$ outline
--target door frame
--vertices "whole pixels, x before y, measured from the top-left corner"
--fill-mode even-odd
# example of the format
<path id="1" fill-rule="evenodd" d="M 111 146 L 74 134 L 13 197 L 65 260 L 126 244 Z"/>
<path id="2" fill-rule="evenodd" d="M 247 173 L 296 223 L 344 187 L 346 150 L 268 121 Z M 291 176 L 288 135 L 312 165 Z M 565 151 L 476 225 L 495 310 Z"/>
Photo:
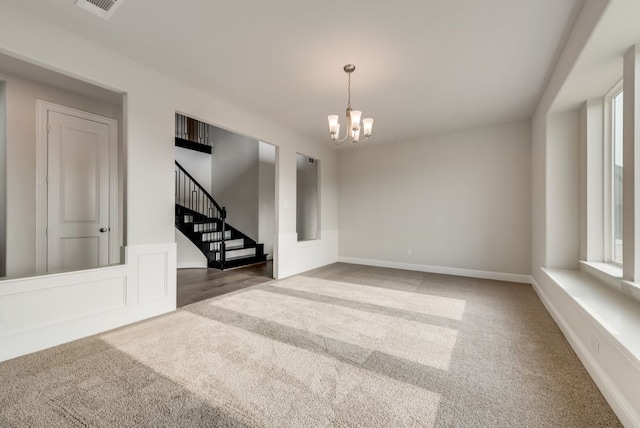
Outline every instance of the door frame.
<path id="1" fill-rule="evenodd" d="M 36 225 L 36 273 L 47 273 L 47 237 L 46 232 L 48 221 L 48 187 L 47 183 L 48 167 L 48 112 L 52 111 L 79 118 L 104 124 L 109 127 L 109 226 L 108 263 L 112 264 L 120 260 L 119 241 L 120 234 L 118 220 L 119 216 L 118 197 L 118 122 L 113 119 L 42 100 L 36 99 L 36 106 Z"/>

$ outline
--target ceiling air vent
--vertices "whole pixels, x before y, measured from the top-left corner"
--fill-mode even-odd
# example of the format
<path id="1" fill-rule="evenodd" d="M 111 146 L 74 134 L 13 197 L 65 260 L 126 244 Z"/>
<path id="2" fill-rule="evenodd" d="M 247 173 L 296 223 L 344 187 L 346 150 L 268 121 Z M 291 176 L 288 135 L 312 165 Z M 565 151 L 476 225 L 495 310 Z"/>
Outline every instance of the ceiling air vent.
<path id="1" fill-rule="evenodd" d="M 110 18 L 110 17 L 121 3 L 124 0 L 76 0 L 76 5 L 106 20 Z"/>

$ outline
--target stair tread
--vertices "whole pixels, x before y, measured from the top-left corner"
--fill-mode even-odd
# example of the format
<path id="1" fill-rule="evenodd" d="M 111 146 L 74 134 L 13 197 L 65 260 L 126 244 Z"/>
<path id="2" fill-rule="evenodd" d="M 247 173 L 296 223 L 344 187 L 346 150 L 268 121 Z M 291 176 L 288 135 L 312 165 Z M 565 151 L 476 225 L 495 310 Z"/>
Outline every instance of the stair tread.
<path id="1" fill-rule="evenodd" d="M 232 261 L 246 259 L 255 257 L 255 255 L 246 255 L 246 256 L 228 257 L 227 257 L 225 261 L 227 262 L 231 262 Z"/>
<path id="2" fill-rule="evenodd" d="M 255 242 L 241 232 L 227 224 L 224 241 L 220 239 L 201 239 L 205 237 L 209 238 L 217 235 L 222 237 L 221 218 L 202 218 L 198 213 L 192 212 L 189 209 L 176 204 L 175 226 L 207 256 L 209 268 L 227 269 L 245 266 L 266 261 L 266 254 L 257 254 L 262 252 L 262 244 Z M 211 247 L 226 241 L 226 255 L 224 263 L 216 259 L 220 257 L 221 250 L 211 250 Z M 245 254 L 241 254 L 243 250 L 253 250 Z M 198 217 L 199 221 L 189 221 Z M 236 244 L 242 240 L 242 245 Z M 206 230 L 193 230 L 201 228 Z M 236 242 L 235 246 L 232 242 Z"/>

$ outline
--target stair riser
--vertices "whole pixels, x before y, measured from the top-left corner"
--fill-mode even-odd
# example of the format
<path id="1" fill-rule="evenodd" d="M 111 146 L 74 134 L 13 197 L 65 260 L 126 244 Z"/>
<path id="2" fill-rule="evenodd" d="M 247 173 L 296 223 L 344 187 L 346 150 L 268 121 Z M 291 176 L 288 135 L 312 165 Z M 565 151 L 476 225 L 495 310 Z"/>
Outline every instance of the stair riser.
<path id="1" fill-rule="evenodd" d="M 206 233 L 202 233 L 201 238 L 201 242 L 220 241 L 222 240 L 222 233 L 220 232 L 210 232 Z M 225 235 L 225 239 L 230 241 L 231 237 L 231 232 L 226 230 Z"/>
<path id="2" fill-rule="evenodd" d="M 254 257 L 256 254 L 256 249 L 254 248 L 248 248 L 244 249 L 230 250 L 226 251 L 226 258 L 228 259 L 232 258 L 247 257 Z M 216 253 L 216 260 L 219 261 L 220 259 L 220 253 Z"/>
<path id="3" fill-rule="evenodd" d="M 244 239 L 236 239 L 232 240 L 229 240 L 225 241 L 227 251 L 233 250 L 235 246 L 235 248 L 243 248 L 244 246 Z M 210 251 L 220 251 L 221 243 L 219 242 L 213 242 L 208 245 L 210 246 L 209 247 Z"/>
<path id="4" fill-rule="evenodd" d="M 200 224 L 194 224 L 193 227 L 193 231 L 197 233 L 204 232 L 211 232 L 218 231 L 218 225 L 215 223 L 204 223 Z"/>

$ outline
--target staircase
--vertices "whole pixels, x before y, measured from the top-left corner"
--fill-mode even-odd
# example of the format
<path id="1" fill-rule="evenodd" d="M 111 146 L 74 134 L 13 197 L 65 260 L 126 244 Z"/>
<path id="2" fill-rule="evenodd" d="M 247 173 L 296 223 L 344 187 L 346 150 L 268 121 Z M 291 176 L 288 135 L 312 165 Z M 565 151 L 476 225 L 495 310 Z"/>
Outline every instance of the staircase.
<path id="1" fill-rule="evenodd" d="M 258 243 L 226 222 L 227 213 L 225 207 L 221 207 L 199 183 L 176 161 L 175 166 L 175 226 L 179 230 L 198 247 L 208 260 L 208 267 L 224 270 L 258 263 L 267 262 L 263 244 Z"/>

